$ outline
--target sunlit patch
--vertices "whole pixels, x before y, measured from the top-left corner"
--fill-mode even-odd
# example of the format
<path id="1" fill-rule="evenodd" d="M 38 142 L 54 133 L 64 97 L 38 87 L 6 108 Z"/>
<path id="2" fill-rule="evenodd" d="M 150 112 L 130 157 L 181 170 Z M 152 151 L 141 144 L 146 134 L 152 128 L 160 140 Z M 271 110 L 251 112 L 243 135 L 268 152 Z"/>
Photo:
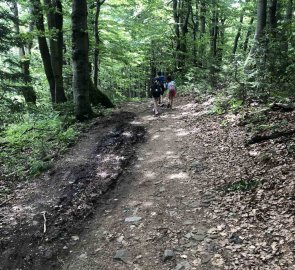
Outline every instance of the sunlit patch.
<path id="1" fill-rule="evenodd" d="M 144 175 L 145 177 L 151 179 L 155 179 L 156 177 L 156 173 L 152 172 L 145 172 Z"/>
<path id="2" fill-rule="evenodd" d="M 103 172 L 99 172 L 98 171 L 97 176 L 103 179 L 105 179 L 110 176 L 110 174 L 104 171 Z"/>
<path id="3" fill-rule="evenodd" d="M 128 138 L 132 137 L 132 133 L 130 132 L 123 132 L 122 135 Z"/>
<path id="4" fill-rule="evenodd" d="M 131 122 L 130 123 L 130 124 L 135 125 L 143 125 L 143 122 L 137 121 L 133 121 Z"/>
<path id="5" fill-rule="evenodd" d="M 190 110 L 196 107 L 196 104 L 192 103 L 188 103 L 188 104 L 182 106 L 182 109 L 185 110 Z"/>
<path id="6" fill-rule="evenodd" d="M 143 207 L 144 207 L 148 208 L 153 206 L 155 204 L 152 202 L 147 201 L 149 202 L 143 202 Z"/>
<path id="7" fill-rule="evenodd" d="M 167 177 L 169 180 L 173 180 L 180 179 L 180 180 L 187 179 L 189 178 L 188 174 L 184 172 L 179 172 L 181 173 L 167 175 L 169 176 Z"/>
<path id="8" fill-rule="evenodd" d="M 152 158 L 147 162 L 150 163 L 158 163 L 164 160 L 165 158 L 165 156 L 161 155 L 159 156 L 157 156 Z"/>
<path id="9" fill-rule="evenodd" d="M 158 119 L 156 118 L 152 115 L 148 115 L 150 116 L 145 116 L 144 115 L 143 120 L 148 121 L 152 121 Z"/>
<path id="10" fill-rule="evenodd" d="M 170 154 L 172 155 L 170 155 L 165 158 L 170 159 L 179 159 L 180 157 L 181 156 Z"/>
<path id="11" fill-rule="evenodd" d="M 12 207 L 13 212 L 15 212 L 19 213 L 24 211 L 23 207 L 21 205 L 17 205 Z"/>
<path id="12" fill-rule="evenodd" d="M 177 132 L 176 135 L 176 136 L 181 137 L 183 137 L 189 135 L 189 132 L 184 130 L 185 129 L 179 129 L 175 132 Z"/>
<path id="13" fill-rule="evenodd" d="M 118 162 L 122 160 L 125 160 L 125 157 L 121 156 L 111 155 L 106 156 L 103 160 L 103 162 L 107 162 L 114 161 Z"/>
<path id="14" fill-rule="evenodd" d="M 172 128 L 170 125 L 169 127 L 165 127 L 160 129 L 160 132 L 168 131 L 172 130 Z"/>
<path id="15" fill-rule="evenodd" d="M 159 138 L 161 136 L 159 135 L 154 135 L 152 138 L 152 140 L 155 140 Z"/>
<path id="16" fill-rule="evenodd" d="M 172 151 L 167 151 L 166 154 L 169 155 L 173 155 L 175 153 Z"/>

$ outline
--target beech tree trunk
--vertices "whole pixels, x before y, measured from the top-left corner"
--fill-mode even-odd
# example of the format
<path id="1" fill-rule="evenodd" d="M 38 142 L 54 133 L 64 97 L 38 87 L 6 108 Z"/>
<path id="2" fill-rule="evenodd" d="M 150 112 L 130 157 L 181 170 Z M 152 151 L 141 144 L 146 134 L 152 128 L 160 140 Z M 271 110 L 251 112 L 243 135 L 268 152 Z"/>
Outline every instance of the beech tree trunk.
<path id="1" fill-rule="evenodd" d="M 50 49 L 50 53 L 52 69 L 54 74 L 55 86 L 55 103 L 62 103 L 67 100 L 65 94 L 63 84 L 63 15 L 62 4 L 60 0 L 44 0 L 45 4 L 49 7 L 49 10 L 47 18 L 48 24 L 48 29 L 52 32 L 49 39 Z"/>
<path id="2" fill-rule="evenodd" d="M 94 24 L 94 35 L 95 39 L 94 50 L 94 71 L 93 76 L 94 86 L 96 87 L 98 86 L 99 68 L 99 41 L 100 43 L 99 34 L 99 18 L 101 7 L 105 1 L 106 0 L 97 0 L 96 3 L 96 10 Z"/>
<path id="3" fill-rule="evenodd" d="M 258 41 L 260 40 L 264 33 L 264 30 L 266 26 L 267 10 L 267 0 L 258 0 L 257 9 L 257 21 L 255 35 L 255 40 Z"/>
<path id="4" fill-rule="evenodd" d="M 87 29 L 87 0 L 73 0 L 72 5 L 72 40 L 73 50 L 72 54 L 73 62 L 73 87 L 75 110 L 76 118 L 79 120 L 84 120 L 90 118 L 92 115 L 92 111 L 90 103 L 89 94 L 89 88 L 90 84 L 89 79 L 90 77 L 88 61 L 89 45 L 89 41 Z"/>
<path id="5" fill-rule="evenodd" d="M 20 63 L 24 79 L 24 82 L 25 86 L 22 86 L 21 89 L 23 95 L 25 99 L 26 103 L 31 103 L 36 104 L 36 101 L 37 97 L 35 92 L 31 84 L 32 80 L 31 76 L 30 75 L 30 62 L 29 51 L 27 54 L 26 52 L 24 44 L 20 44 L 19 51 Z M 18 6 L 16 1 L 12 1 L 12 9 L 14 14 L 15 20 L 14 22 L 16 34 L 20 36 L 20 30 L 19 17 Z"/>
<path id="6" fill-rule="evenodd" d="M 243 22 L 244 14 L 244 10 L 242 10 L 242 12 L 240 16 L 239 25 L 237 33 L 234 40 L 233 51 L 232 50 L 233 55 L 235 55 L 237 50 L 239 39 L 241 35 L 241 31 Z"/>
<path id="7" fill-rule="evenodd" d="M 50 91 L 51 97 L 52 102 L 55 103 L 55 80 L 51 63 L 51 58 L 48 46 L 45 35 L 44 18 L 40 0 L 30 0 L 32 5 L 32 12 L 34 16 L 35 24 L 38 31 L 38 40 L 39 48 L 44 68 L 47 80 L 49 84 Z"/>
<path id="8" fill-rule="evenodd" d="M 245 62 L 244 68 L 245 70 L 249 70 L 249 68 L 252 68 L 251 59 L 255 57 L 255 61 L 257 64 L 258 59 L 254 56 L 256 56 L 257 47 L 262 46 L 261 42 L 263 38 L 265 35 L 264 31 L 266 26 L 267 10 L 267 0 L 258 0 L 257 5 L 257 21 L 254 39 L 255 43 L 253 44 L 251 49 Z M 259 55 L 260 59 L 263 56 Z"/>
<path id="9" fill-rule="evenodd" d="M 180 26 L 180 22 L 179 5 L 178 0 L 173 0 L 173 11 L 174 23 L 175 37 L 176 41 L 175 56 L 175 63 L 176 69 L 178 69 L 180 65 L 180 51 L 181 45 Z"/>
<path id="10" fill-rule="evenodd" d="M 196 3 L 196 13 L 194 14 L 192 6 L 190 5 L 191 18 L 193 29 L 193 62 L 194 66 L 197 66 L 198 62 L 197 64 L 197 36 L 199 29 L 199 17 L 198 10 L 199 12 L 198 0 Z"/>

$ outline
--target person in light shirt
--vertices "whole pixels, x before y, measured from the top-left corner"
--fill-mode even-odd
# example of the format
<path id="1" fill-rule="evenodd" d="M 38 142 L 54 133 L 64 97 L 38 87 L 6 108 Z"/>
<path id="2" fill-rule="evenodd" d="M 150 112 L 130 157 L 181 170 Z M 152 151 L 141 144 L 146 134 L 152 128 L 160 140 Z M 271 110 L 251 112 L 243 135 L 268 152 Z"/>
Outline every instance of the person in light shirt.
<path id="1" fill-rule="evenodd" d="M 174 99 L 176 96 L 176 85 L 175 81 L 172 80 L 172 76 L 170 75 L 168 75 L 166 79 L 167 81 L 168 97 L 169 102 L 167 107 L 171 109 L 172 109 L 173 105 Z"/>

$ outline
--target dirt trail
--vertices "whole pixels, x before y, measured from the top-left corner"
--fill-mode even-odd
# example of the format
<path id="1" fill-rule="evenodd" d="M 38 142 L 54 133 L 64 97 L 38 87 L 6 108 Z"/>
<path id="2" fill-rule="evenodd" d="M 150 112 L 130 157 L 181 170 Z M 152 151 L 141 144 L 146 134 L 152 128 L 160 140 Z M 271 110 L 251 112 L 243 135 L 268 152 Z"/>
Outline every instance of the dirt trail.
<path id="1" fill-rule="evenodd" d="M 11 218 L 18 232 L 12 238 L 6 230 L 3 256 L 10 267 L 5 269 L 43 270 L 47 269 L 78 270 L 184 270 L 247 269 L 270 270 L 293 270 L 295 263 L 294 190 L 295 165 L 294 158 L 287 153 L 284 139 L 245 147 L 246 135 L 245 128 L 239 125 L 239 115 L 226 114 L 222 116 L 210 115 L 213 98 L 196 104 L 192 96 L 177 98 L 174 110 L 163 109 L 159 117 L 151 115 L 151 106 L 147 103 L 131 103 L 123 107 L 126 112 L 119 108 L 112 116 L 98 122 L 58 165 L 53 174 L 46 174 L 45 179 L 29 186 L 26 192 L 17 193 L 21 198 L 2 209 L 0 220 L 5 217 L 4 229 Z M 43 228 L 43 218 L 39 211 L 47 210 L 48 230 L 44 235 Z M 22 224 L 32 224 L 28 232 Z M 146 131 L 145 142 L 141 139 Z M 267 160 L 265 154 L 271 154 Z"/>
<path id="2" fill-rule="evenodd" d="M 211 228 L 210 220 L 204 217 L 203 207 L 208 205 L 213 198 L 211 193 L 205 194 L 207 184 L 208 172 L 203 149 L 191 156 L 188 150 L 193 147 L 192 138 L 198 139 L 198 133 L 203 131 L 197 126 L 189 126 L 188 120 L 192 117 L 197 118 L 202 116 L 208 108 L 208 104 L 198 105 L 190 103 L 191 99 L 182 99 L 172 111 L 165 109 L 159 117 L 152 116 L 148 113 L 140 114 L 136 121 L 147 128 L 148 134 L 147 142 L 141 146 L 137 153 L 137 159 L 122 176 L 121 184 L 113 191 L 104 207 L 98 211 L 88 230 L 83 233 L 76 247 L 72 248 L 70 258 L 65 260 L 63 269 L 119 269 L 213 269 L 210 260 L 215 266 L 222 265 L 222 259 L 217 250 L 214 241 L 215 235 L 207 231 Z M 202 242 L 204 249 L 199 248 Z M 196 144 L 203 144 L 199 140 Z"/>

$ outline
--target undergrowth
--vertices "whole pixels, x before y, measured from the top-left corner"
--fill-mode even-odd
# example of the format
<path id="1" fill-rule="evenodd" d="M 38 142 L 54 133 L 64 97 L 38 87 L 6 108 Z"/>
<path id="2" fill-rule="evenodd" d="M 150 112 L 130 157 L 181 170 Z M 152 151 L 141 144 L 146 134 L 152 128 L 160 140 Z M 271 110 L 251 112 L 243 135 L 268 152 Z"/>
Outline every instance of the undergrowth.
<path id="1" fill-rule="evenodd" d="M 243 179 L 229 184 L 224 185 L 226 186 L 221 187 L 221 190 L 227 193 L 230 192 L 235 192 L 240 191 L 244 192 L 252 190 L 258 187 L 258 183 L 257 181 L 252 179 L 251 180 L 247 180 Z"/>
<path id="2" fill-rule="evenodd" d="M 54 109 L 47 107 L 36 107 L 27 111 L 22 115 L 22 119 L 16 123 L 7 124 L 1 131 L 0 136 L 0 178 L 11 182 L 16 181 L 16 182 L 38 176 L 41 173 L 49 169 L 53 166 L 53 162 L 56 157 L 63 154 L 71 146 L 75 143 L 79 135 L 90 123 L 77 123 L 72 112 L 73 108 L 73 104 L 63 104 L 63 108 L 55 107 Z M 103 110 L 101 107 L 94 112 L 98 115 L 102 115 L 109 112 Z"/>

